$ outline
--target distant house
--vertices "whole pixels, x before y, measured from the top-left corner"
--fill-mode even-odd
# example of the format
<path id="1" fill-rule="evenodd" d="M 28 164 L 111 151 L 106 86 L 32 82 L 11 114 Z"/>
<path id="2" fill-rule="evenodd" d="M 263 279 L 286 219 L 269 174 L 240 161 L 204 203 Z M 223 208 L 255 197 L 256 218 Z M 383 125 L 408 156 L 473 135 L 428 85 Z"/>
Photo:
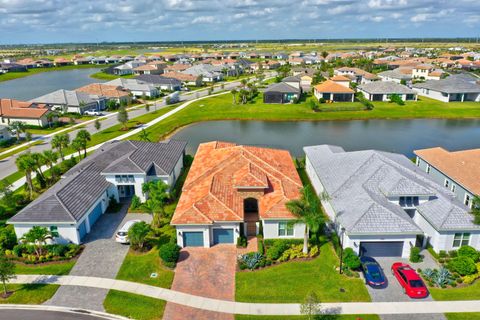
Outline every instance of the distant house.
<path id="1" fill-rule="evenodd" d="M 283 82 L 291 86 L 301 90 L 302 89 L 301 84 L 301 77 L 299 76 L 290 76 L 283 78 L 282 81 Z"/>
<path id="2" fill-rule="evenodd" d="M 12 138 L 10 130 L 8 126 L 4 125 L 0 125 L 0 141 L 6 141 L 11 139 Z"/>
<path id="3" fill-rule="evenodd" d="M 285 82 L 281 82 L 279 83 L 275 83 L 270 85 L 264 90 L 263 99 L 264 103 L 278 103 L 282 104 L 287 103 L 291 103 L 300 98 L 301 93 L 301 89 L 295 86 L 293 86 Z"/>
<path id="4" fill-rule="evenodd" d="M 341 67 L 343 68 L 335 69 L 334 71 L 334 75 L 341 75 L 346 76 L 350 78 L 352 82 L 357 82 L 355 83 L 360 84 L 369 83 L 370 82 L 379 80 L 379 77 L 376 75 L 355 67 Z"/>
<path id="5" fill-rule="evenodd" d="M 53 110 L 60 110 L 63 112 L 67 112 L 83 114 L 86 110 L 105 110 L 106 98 L 81 92 L 61 89 L 51 93 L 32 99 L 31 102 L 45 104 Z"/>
<path id="6" fill-rule="evenodd" d="M 203 82 L 202 77 L 203 76 L 198 75 L 194 75 L 185 73 L 177 72 L 167 72 L 162 75 L 162 76 L 166 78 L 171 78 L 176 79 L 180 81 L 184 84 L 188 86 L 201 86 Z"/>
<path id="7" fill-rule="evenodd" d="M 74 59 L 73 62 L 76 65 L 83 65 L 90 64 L 91 60 L 90 60 L 86 58 L 79 57 L 79 58 Z"/>
<path id="8" fill-rule="evenodd" d="M 163 64 L 146 64 L 137 67 L 133 69 L 133 73 L 136 75 L 159 75 L 163 73 L 164 71 L 165 65 Z"/>
<path id="9" fill-rule="evenodd" d="M 178 72 L 183 71 L 191 67 L 193 65 L 189 64 L 185 64 L 177 63 L 175 64 L 166 66 L 165 71 L 165 73 L 170 72 Z"/>
<path id="10" fill-rule="evenodd" d="M 140 75 L 136 77 L 137 80 L 152 84 L 156 87 L 161 90 L 172 91 L 177 91 L 181 90 L 182 86 L 182 82 L 177 79 L 171 78 L 166 77 L 158 75 L 147 75 L 143 74 L 145 75 Z"/>
<path id="11" fill-rule="evenodd" d="M 411 82 L 413 77 L 412 76 L 412 70 L 409 68 L 396 68 L 398 69 L 389 70 L 378 73 L 378 75 L 382 81 L 391 81 L 395 82 L 399 84 L 403 82 L 406 84 Z"/>
<path id="12" fill-rule="evenodd" d="M 119 75 L 129 75 L 134 73 L 134 69 L 140 66 L 145 65 L 145 63 L 140 61 L 129 61 L 124 64 L 116 67 L 115 66 L 113 70 L 114 74 Z"/>
<path id="13" fill-rule="evenodd" d="M 194 65 L 187 69 L 183 71 L 181 71 L 181 73 L 188 74 L 195 76 L 201 76 L 203 82 L 212 82 L 221 81 L 223 78 L 222 67 L 220 66 L 215 66 L 208 64 L 196 64 L 198 65 Z"/>
<path id="14" fill-rule="evenodd" d="M 29 125 L 44 127 L 49 124 L 49 115 L 51 112 L 49 108 L 45 104 L 41 104 L 10 99 L 0 99 L 0 120 L 1 124 L 7 125 L 15 121 L 19 121 Z"/>
<path id="15" fill-rule="evenodd" d="M 430 80 L 423 83 L 417 83 L 413 84 L 413 88 L 419 95 L 424 96 L 444 102 L 456 102 L 473 101 L 480 102 L 480 85 L 474 78 L 470 81 L 466 79 L 452 75 L 444 79 L 438 80 Z"/>
<path id="16" fill-rule="evenodd" d="M 430 175 L 433 180 L 455 194 L 455 197 L 465 205 L 471 208 L 473 203 L 473 198 L 480 195 L 480 149 L 474 149 L 451 152 L 440 147 L 416 150 L 414 152 L 416 156 L 416 165 L 423 171 Z"/>
<path id="17" fill-rule="evenodd" d="M 404 101 L 417 100 L 417 95 L 415 91 L 411 89 L 406 86 L 399 84 L 395 82 L 381 81 L 377 81 L 364 84 L 357 87 L 358 92 L 363 93 L 365 98 L 371 101 L 389 101 L 392 95 L 397 95 Z"/>
<path id="18" fill-rule="evenodd" d="M 294 67 L 293 69 L 292 67 L 292 75 L 294 76 L 303 75 L 307 75 L 311 77 L 313 77 L 318 70 L 317 69 L 309 68 L 298 67 Z"/>
<path id="19" fill-rule="evenodd" d="M 27 67 L 23 65 L 16 63 L 1 63 L 0 61 L 0 75 L 1 73 L 16 72 L 25 72 L 27 71 Z"/>
<path id="20" fill-rule="evenodd" d="M 314 94 L 317 99 L 324 99 L 328 101 L 341 102 L 354 102 L 354 91 L 348 87 L 331 80 L 327 80 L 315 86 L 314 87 Z"/>
<path id="21" fill-rule="evenodd" d="M 82 92 L 91 95 L 99 96 L 100 97 L 104 97 L 108 99 L 116 102 L 119 104 L 123 103 L 127 104 L 131 102 L 130 92 L 126 90 L 119 86 L 116 86 L 98 83 L 93 83 L 76 89 L 76 91 Z"/>
<path id="22" fill-rule="evenodd" d="M 135 79 L 118 78 L 105 83 L 105 84 L 109 85 L 118 86 L 130 91 L 133 96 L 138 97 L 147 96 L 145 97 L 153 98 L 158 97 L 159 91 L 154 85 Z"/>
<path id="23" fill-rule="evenodd" d="M 433 80 L 440 80 L 443 74 L 444 74 L 443 70 L 437 69 L 432 65 L 430 64 L 420 64 L 412 68 L 412 77 L 416 79 Z"/>
<path id="24" fill-rule="evenodd" d="M 64 58 L 56 58 L 58 59 L 54 59 L 54 65 L 57 66 L 63 66 L 72 65 L 73 63 L 72 61 Z"/>

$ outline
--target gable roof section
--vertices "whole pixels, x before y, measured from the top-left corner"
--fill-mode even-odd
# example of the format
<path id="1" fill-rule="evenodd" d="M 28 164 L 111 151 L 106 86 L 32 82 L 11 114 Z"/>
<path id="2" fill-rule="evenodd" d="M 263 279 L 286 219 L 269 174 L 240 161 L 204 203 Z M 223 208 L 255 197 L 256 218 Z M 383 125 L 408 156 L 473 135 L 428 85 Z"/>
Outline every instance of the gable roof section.
<path id="1" fill-rule="evenodd" d="M 279 83 L 275 83 L 268 86 L 264 91 L 266 93 L 271 92 L 290 93 L 300 93 L 300 89 L 297 88 L 292 86 L 285 82 L 281 82 Z"/>
<path id="2" fill-rule="evenodd" d="M 444 79 L 436 80 L 429 80 L 425 82 L 421 83 L 415 83 L 413 86 L 414 88 L 427 89 L 441 92 L 454 94 L 455 93 L 480 93 L 480 85 L 473 82 L 467 81 L 464 79 L 457 77 L 450 76 Z"/>
<path id="3" fill-rule="evenodd" d="M 40 118 L 50 111 L 45 104 L 39 104 L 10 99 L 0 99 L 0 114 L 2 117 L 15 118 L 27 118 L 36 119 Z"/>
<path id="4" fill-rule="evenodd" d="M 334 81 L 331 80 L 327 80 L 315 86 L 314 88 L 317 92 L 334 93 L 353 93 L 355 92 L 351 89 Z"/>
<path id="5" fill-rule="evenodd" d="M 358 89 L 362 90 L 371 94 L 416 94 L 416 92 L 408 87 L 398 83 L 391 81 L 375 81 L 358 86 Z"/>
<path id="6" fill-rule="evenodd" d="M 77 91 L 92 95 L 103 96 L 109 98 L 117 98 L 129 96 L 129 92 L 123 89 L 119 86 L 109 85 L 98 83 L 94 83 L 83 86 L 75 90 Z"/>
<path id="7" fill-rule="evenodd" d="M 88 104 L 96 102 L 96 99 L 92 95 L 82 92 L 75 91 L 69 90 L 60 89 L 55 91 L 39 97 L 35 98 L 29 101 L 47 104 L 62 105 L 75 106 L 79 106 L 83 103 Z"/>

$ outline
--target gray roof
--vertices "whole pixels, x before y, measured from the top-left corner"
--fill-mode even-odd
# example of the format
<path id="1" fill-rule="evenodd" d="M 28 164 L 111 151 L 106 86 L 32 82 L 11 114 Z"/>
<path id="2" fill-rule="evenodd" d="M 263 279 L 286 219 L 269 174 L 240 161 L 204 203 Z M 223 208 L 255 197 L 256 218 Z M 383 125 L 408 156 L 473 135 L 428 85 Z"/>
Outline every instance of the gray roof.
<path id="1" fill-rule="evenodd" d="M 303 148 L 306 154 L 330 198 L 329 202 L 333 207 L 340 223 L 351 234 L 413 234 L 422 232 L 403 208 L 388 200 L 396 197 L 405 196 L 426 196 L 429 200 L 417 206 L 417 211 L 439 231 L 458 230 L 479 230 L 480 226 L 474 225 L 472 216 L 464 205 L 457 200 L 449 190 L 434 182 L 421 170 L 403 155 L 372 150 L 345 152 L 341 147 L 324 145 Z"/>
<path id="2" fill-rule="evenodd" d="M 109 85 L 120 86 L 128 90 L 135 91 L 147 91 L 149 92 L 157 89 L 151 84 L 135 79 L 118 78 L 116 79 L 115 79 L 105 83 L 105 84 Z"/>
<path id="3" fill-rule="evenodd" d="M 222 73 L 223 66 L 216 66 L 208 64 L 197 64 L 183 71 L 182 72 L 182 73 L 194 75 L 195 76 L 214 77 L 221 75 Z"/>
<path id="4" fill-rule="evenodd" d="M 106 180 L 102 173 L 146 173 L 153 168 L 154 172 L 159 175 L 171 173 L 183 152 L 186 146 L 186 142 L 171 140 L 158 143 L 135 141 L 115 141 L 105 144 L 91 155 L 83 160 L 64 175 L 62 179 L 8 221 L 11 223 L 43 223 L 54 222 L 75 223 L 83 217 L 99 198 L 112 184 Z M 127 171 L 133 168 L 137 170 Z"/>
<path id="5" fill-rule="evenodd" d="M 398 68 L 397 69 L 384 71 L 379 73 L 378 72 L 378 76 L 383 77 L 387 77 L 400 80 L 405 80 L 407 81 L 412 79 L 412 75 L 410 74 L 406 74 L 399 71 Z"/>
<path id="6" fill-rule="evenodd" d="M 423 83 L 417 83 L 413 85 L 414 88 L 427 89 L 451 94 L 456 93 L 480 93 L 480 84 L 476 83 L 472 81 L 468 81 L 465 77 L 450 76 L 446 78 L 439 80 L 430 80 Z"/>
<path id="7" fill-rule="evenodd" d="M 416 94 L 416 92 L 408 87 L 398 83 L 391 81 L 377 81 L 375 82 L 371 82 L 358 86 L 358 89 L 367 92 L 371 94 Z"/>
<path id="8" fill-rule="evenodd" d="M 88 105 L 97 101 L 98 97 L 93 95 L 90 95 L 84 92 L 68 90 L 61 89 L 50 93 L 30 100 L 32 102 L 42 103 L 47 104 L 64 105 L 73 106 L 79 106 L 83 103 Z"/>
<path id="9" fill-rule="evenodd" d="M 281 83 L 275 83 L 268 86 L 264 91 L 265 93 L 270 92 L 290 93 L 300 93 L 300 89 L 294 87 L 284 82 L 279 82 Z"/>
<path id="10" fill-rule="evenodd" d="M 156 85 L 163 85 L 180 86 L 183 84 L 177 79 L 166 77 L 165 77 L 158 75 L 153 75 L 143 74 L 136 77 L 138 80 Z"/>
<path id="11" fill-rule="evenodd" d="M 284 78 L 283 77 L 282 82 L 301 82 L 301 80 L 300 76 L 289 76 Z"/>

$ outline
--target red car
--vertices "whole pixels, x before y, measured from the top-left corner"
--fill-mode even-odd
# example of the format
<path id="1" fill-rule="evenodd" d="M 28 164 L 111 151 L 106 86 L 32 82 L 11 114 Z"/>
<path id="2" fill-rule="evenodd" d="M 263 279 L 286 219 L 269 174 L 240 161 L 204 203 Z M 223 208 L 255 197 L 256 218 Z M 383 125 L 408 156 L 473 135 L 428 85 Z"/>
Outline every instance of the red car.
<path id="1" fill-rule="evenodd" d="M 392 273 L 396 278 L 405 291 L 403 292 L 411 298 L 424 298 L 428 296 L 429 292 L 424 283 L 420 277 L 417 273 L 410 265 L 399 262 L 397 262 L 392 265 L 391 269 Z"/>

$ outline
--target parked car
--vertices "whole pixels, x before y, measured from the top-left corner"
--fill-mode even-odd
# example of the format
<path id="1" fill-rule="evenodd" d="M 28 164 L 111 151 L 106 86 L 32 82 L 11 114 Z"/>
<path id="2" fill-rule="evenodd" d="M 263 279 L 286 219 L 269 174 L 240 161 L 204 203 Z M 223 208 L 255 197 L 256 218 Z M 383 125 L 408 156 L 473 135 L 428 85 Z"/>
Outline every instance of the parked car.
<path id="1" fill-rule="evenodd" d="M 429 293 L 427 288 L 422 280 L 415 270 L 409 265 L 399 262 L 397 262 L 392 265 L 391 269 L 392 273 L 396 278 L 400 284 L 403 288 L 405 294 L 406 294 L 411 298 L 423 298 L 427 297 Z"/>
<path id="2" fill-rule="evenodd" d="M 127 221 L 117 232 L 115 236 L 115 241 L 123 244 L 127 244 L 129 243 L 128 234 L 129 229 L 136 223 L 139 222 L 141 222 L 141 220 L 129 220 L 131 221 Z"/>
<path id="3" fill-rule="evenodd" d="M 374 258 L 366 256 L 361 256 L 360 258 L 362 270 L 365 280 L 366 284 L 374 288 L 382 287 L 386 284 L 386 280 L 384 275 L 382 269 L 378 263 Z"/>
<path id="4" fill-rule="evenodd" d="M 88 110 L 84 112 L 86 115 L 95 116 L 101 116 L 102 114 L 101 112 L 94 110 Z"/>

